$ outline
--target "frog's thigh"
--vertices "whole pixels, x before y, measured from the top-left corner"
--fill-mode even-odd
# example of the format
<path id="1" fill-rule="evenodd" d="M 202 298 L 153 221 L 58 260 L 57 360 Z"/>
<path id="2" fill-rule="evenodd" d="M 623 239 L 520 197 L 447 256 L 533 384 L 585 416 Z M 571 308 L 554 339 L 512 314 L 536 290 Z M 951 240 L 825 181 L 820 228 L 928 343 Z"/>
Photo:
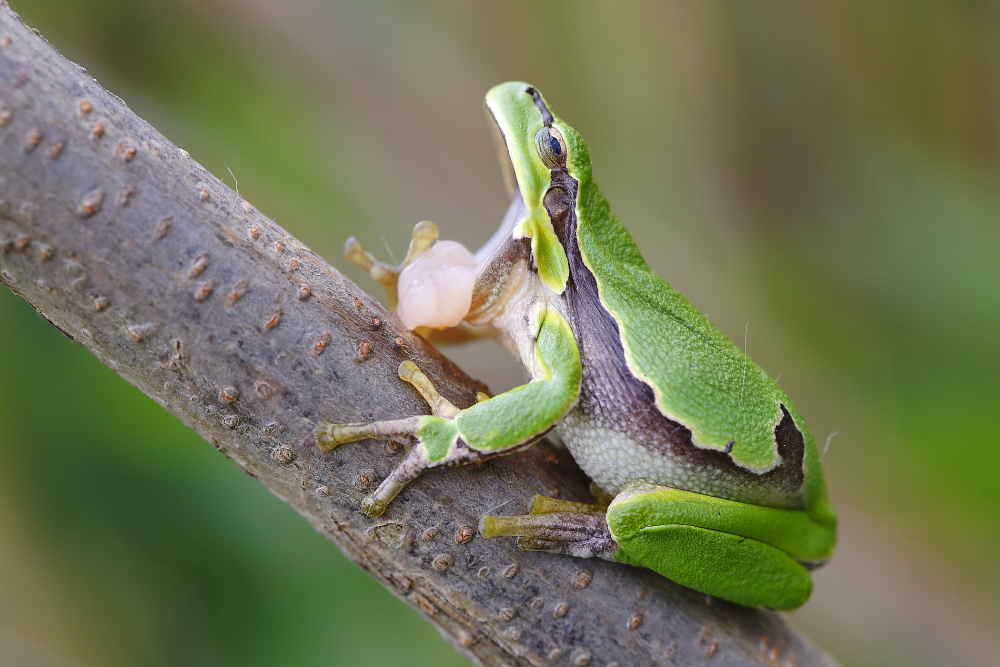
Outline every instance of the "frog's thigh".
<path id="1" fill-rule="evenodd" d="M 665 522 L 637 526 L 635 512 L 622 511 L 613 504 L 607 515 L 608 524 L 621 550 L 615 558 L 651 569 L 678 583 L 719 598 L 750 606 L 765 606 L 776 609 L 793 609 L 802 605 L 809 597 L 812 587 L 811 577 L 807 569 L 784 551 L 758 540 L 735 533 L 692 525 Z M 655 505 L 658 501 L 655 496 L 644 500 Z M 655 516 L 657 508 L 649 507 Z"/>
<path id="2" fill-rule="evenodd" d="M 775 609 L 795 609 L 808 599 L 813 583 L 807 569 L 783 552 L 756 540 L 691 526 L 667 525 L 646 528 L 634 537 L 620 544 L 628 559 L 619 558 L 651 569 L 678 583 L 732 602 L 752 606 L 762 605 Z"/>

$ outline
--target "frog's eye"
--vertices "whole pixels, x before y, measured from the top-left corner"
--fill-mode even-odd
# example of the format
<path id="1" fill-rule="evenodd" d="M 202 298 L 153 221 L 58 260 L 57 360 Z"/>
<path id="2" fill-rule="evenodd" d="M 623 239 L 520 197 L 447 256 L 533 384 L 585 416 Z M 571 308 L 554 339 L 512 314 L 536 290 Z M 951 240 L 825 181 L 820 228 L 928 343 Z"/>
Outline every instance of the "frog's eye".
<path id="1" fill-rule="evenodd" d="M 550 169 L 555 169 L 565 167 L 567 162 L 567 149 L 565 141 L 558 129 L 554 127 L 543 127 L 535 134 L 535 142 L 540 157 L 545 166 Z"/>

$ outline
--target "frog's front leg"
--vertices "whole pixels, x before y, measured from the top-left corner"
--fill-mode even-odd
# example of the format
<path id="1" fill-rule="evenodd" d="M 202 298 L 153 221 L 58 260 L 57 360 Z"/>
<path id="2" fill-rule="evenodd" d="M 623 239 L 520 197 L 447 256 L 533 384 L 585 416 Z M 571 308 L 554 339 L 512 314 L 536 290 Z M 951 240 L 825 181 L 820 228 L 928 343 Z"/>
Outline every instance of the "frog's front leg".
<path id="1" fill-rule="evenodd" d="M 438 393 L 430 381 L 411 361 L 400 364 L 399 375 L 416 388 L 431 407 L 433 414 L 380 422 L 345 424 L 319 423 L 314 430 L 317 445 L 326 450 L 357 440 L 408 438 L 415 444 L 400 464 L 363 503 L 362 510 L 370 516 L 378 516 L 406 484 L 430 468 L 465 464 L 508 453 L 530 444 L 548 432 L 573 406 L 578 396 L 582 371 L 578 349 L 569 324 L 557 310 L 543 307 L 530 316 L 538 335 L 533 336 L 535 361 L 532 382 L 460 410 Z"/>
<path id="2" fill-rule="evenodd" d="M 835 539 L 834 526 L 815 521 L 807 512 L 758 506 L 652 484 L 632 482 L 613 500 L 605 515 L 577 510 L 558 513 L 531 514 L 519 517 L 483 517 L 480 528 L 484 536 L 516 535 L 519 547 L 582 556 L 596 556 L 649 568 L 683 585 L 740 604 L 791 610 L 806 602 L 813 584 L 808 569 L 823 562 L 832 550 Z"/>

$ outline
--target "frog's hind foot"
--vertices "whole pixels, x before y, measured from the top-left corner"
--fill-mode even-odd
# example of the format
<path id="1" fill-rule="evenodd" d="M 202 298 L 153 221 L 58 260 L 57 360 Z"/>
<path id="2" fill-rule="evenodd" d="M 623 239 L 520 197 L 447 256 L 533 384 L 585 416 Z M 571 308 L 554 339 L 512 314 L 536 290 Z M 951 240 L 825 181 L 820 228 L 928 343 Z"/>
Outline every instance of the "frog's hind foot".
<path id="1" fill-rule="evenodd" d="M 598 504 L 591 504 L 557 499 L 536 494 L 531 500 L 528 510 L 529 515 L 564 513 L 574 513 L 591 514 L 604 518 L 608 505 Z"/>
<path id="2" fill-rule="evenodd" d="M 482 516 L 478 529 L 484 537 L 507 536 L 518 536 L 517 545 L 520 549 L 549 552 L 587 558 L 594 557 L 612 559 L 619 550 L 619 546 L 612 536 L 606 521 L 604 507 L 535 496 L 529 509 L 529 514 L 521 516 Z"/>

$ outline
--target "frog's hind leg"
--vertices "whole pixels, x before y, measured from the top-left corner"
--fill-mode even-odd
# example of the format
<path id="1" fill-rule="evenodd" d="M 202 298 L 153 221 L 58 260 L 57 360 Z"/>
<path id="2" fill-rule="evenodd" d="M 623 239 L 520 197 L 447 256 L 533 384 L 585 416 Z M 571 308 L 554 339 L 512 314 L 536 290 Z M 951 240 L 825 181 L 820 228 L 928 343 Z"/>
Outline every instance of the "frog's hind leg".
<path id="1" fill-rule="evenodd" d="M 518 547 L 525 550 L 542 551 L 588 558 L 593 557 L 613 559 L 619 548 L 610 531 L 605 518 L 605 508 L 601 506 L 554 499 L 536 495 L 532 500 L 528 515 L 518 516 L 482 516 L 479 529 L 483 537 L 516 536 Z"/>

